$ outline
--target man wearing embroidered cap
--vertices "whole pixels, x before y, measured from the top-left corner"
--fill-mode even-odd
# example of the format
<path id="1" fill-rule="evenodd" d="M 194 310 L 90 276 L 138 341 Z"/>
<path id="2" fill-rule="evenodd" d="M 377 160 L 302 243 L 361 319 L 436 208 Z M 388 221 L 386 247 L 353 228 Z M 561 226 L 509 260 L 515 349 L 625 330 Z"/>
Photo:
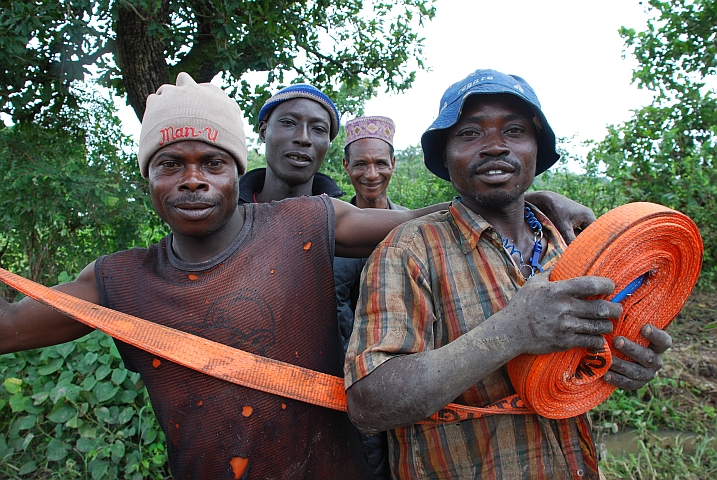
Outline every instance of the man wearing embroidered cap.
<path id="1" fill-rule="evenodd" d="M 419 211 L 362 210 L 324 195 L 289 199 L 281 202 L 238 204 L 239 178 L 246 169 L 247 154 L 241 110 L 219 87 L 195 83 L 188 74 L 179 74 L 176 85 L 164 85 L 148 99 L 140 140 L 138 163 L 143 176 L 148 179 L 152 205 L 172 231 L 157 244 L 102 256 L 83 269 L 75 280 L 54 288 L 78 298 L 255 354 L 339 377 L 343 358 L 336 319 L 334 293 L 331 286 L 333 253 L 364 258 L 396 224 L 446 206 L 436 206 Z M 123 342 L 115 342 L 127 368 L 140 373 L 166 438 L 170 467 L 175 479 L 361 479 L 374 478 L 363 456 L 360 437 L 345 413 L 216 379 Z M 0 353 L 18 351 L 70 341 L 89 333 L 92 329 L 27 297 L 16 304 L 0 301 Z M 314 137 L 320 137 L 325 146 L 338 129 L 338 119 L 314 101 L 280 112 L 284 101 L 269 116 L 265 130 L 301 124 L 300 144 L 288 157 L 292 175 L 322 156 L 310 148 Z M 271 124 L 278 111 L 278 124 Z"/>
<path id="2" fill-rule="evenodd" d="M 396 164 L 396 159 L 394 155 L 393 138 L 395 131 L 395 124 L 390 118 L 379 116 L 367 116 L 353 119 L 346 123 L 346 142 L 344 150 L 343 166 L 352 183 L 356 194 L 349 202 L 361 208 L 397 208 L 388 198 L 386 192 Z"/>
<path id="3" fill-rule="evenodd" d="M 554 265 L 567 245 L 548 218 L 525 200 L 525 193 L 536 175 L 550 168 L 557 160 L 555 136 L 531 87 L 521 77 L 480 69 L 449 88 L 443 96 L 438 117 L 422 137 L 425 164 L 435 175 L 451 181 L 458 193 L 448 209 L 399 225 L 375 250 L 364 269 L 355 323 L 344 367 L 349 416 L 365 432 L 389 430 L 389 456 L 394 479 L 526 478 L 535 479 L 599 479 L 597 455 L 587 414 L 555 421 L 535 414 L 488 415 L 459 421 L 445 417 L 436 423 L 417 424 L 450 403 L 481 407 L 503 401 L 516 393 L 507 376 L 506 362 L 524 353 L 541 354 L 574 348 L 603 349 L 604 335 L 613 329 L 610 319 L 620 317 L 622 306 L 616 303 L 588 298 L 613 292 L 612 280 L 598 277 L 583 277 L 551 283 L 545 270 Z M 650 343 L 648 348 L 616 336 L 613 347 L 634 361 L 615 358 L 604 380 L 622 388 L 637 389 L 653 378 L 672 339 L 664 332 L 647 324 L 641 332 Z"/>
<path id="4" fill-rule="evenodd" d="M 356 194 L 349 202 L 360 208 L 397 209 L 406 209 L 388 199 L 386 192 L 396 164 L 393 145 L 395 125 L 390 118 L 382 116 L 366 116 L 353 119 L 345 123 L 346 137 L 343 162 L 344 168 L 351 181 Z M 353 328 L 356 303 L 361 272 L 366 262 L 367 258 L 356 258 L 334 257 L 334 279 L 336 294 L 338 323 L 345 352 Z M 387 454 L 387 441 L 385 431 L 364 438 L 367 457 L 377 479 L 390 479 Z"/>

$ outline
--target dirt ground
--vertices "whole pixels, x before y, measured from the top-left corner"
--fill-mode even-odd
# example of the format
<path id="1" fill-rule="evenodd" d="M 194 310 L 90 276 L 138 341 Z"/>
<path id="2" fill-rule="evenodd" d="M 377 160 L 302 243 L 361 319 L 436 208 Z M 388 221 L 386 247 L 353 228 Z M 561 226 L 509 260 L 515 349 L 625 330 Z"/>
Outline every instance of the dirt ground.
<path id="1" fill-rule="evenodd" d="M 666 395 L 675 395 L 686 410 L 697 405 L 707 405 L 717 408 L 717 292 L 708 292 L 694 290 L 680 314 L 666 330 L 673 336 L 673 346 L 664 356 L 665 364 L 662 372 L 680 380 L 672 392 L 662 391 Z"/>

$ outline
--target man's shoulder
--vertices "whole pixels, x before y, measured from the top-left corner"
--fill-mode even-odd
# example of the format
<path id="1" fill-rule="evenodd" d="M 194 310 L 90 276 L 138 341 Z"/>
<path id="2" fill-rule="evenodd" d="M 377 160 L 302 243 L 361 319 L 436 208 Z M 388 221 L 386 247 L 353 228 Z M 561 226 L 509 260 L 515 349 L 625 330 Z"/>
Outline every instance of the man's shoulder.
<path id="1" fill-rule="evenodd" d="M 416 242 L 424 243 L 428 241 L 434 241 L 439 237 L 446 239 L 453 238 L 454 224 L 453 218 L 448 211 L 439 211 L 422 216 L 408 221 L 396 227 L 384 240 L 383 245 L 401 248 L 410 248 Z M 438 237 L 434 234 L 441 232 Z"/>

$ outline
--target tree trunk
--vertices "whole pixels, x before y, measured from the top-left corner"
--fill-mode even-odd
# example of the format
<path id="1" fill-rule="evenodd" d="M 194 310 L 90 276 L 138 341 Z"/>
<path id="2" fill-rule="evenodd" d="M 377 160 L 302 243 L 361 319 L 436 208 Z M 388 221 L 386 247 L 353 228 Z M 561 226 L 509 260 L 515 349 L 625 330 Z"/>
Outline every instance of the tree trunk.
<path id="1" fill-rule="evenodd" d="M 148 23 L 153 22 L 167 23 L 168 19 L 168 1 L 165 0 L 157 13 L 151 15 L 141 8 L 118 4 L 117 20 L 115 25 L 116 39 L 116 60 L 122 73 L 123 80 L 129 103 L 141 121 L 144 115 L 146 99 L 149 95 L 154 93 L 163 84 L 170 82 L 169 71 L 165 58 L 165 49 L 162 40 L 148 34 Z"/>

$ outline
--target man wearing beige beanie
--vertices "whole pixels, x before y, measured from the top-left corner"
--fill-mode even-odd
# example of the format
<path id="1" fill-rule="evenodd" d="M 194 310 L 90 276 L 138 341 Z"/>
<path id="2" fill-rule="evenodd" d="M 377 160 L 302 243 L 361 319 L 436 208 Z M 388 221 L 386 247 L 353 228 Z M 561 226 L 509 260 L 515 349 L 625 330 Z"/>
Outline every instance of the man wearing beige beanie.
<path id="1" fill-rule="evenodd" d="M 437 206 L 413 212 L 363 210 L 324 195 L 297 198 L 279 202 L 238 205 L 239 178 L 246 168 L 246 146 L 240 109 L 216 85 L 195 83 L 188 74 L 179 74 L 176 85 L 165 85 L 148 98 L 137 161 L 143 176 L 148 179 L 153 207 L 172 231 L 157 244 L 100 257 L 82 270 L 77 279 L 54 288 L 79 298 L 255 354 L 341 377 L 343 352 L 339 340 L 332 283 L 332 255 L 367 256 L 392 228 L 407 220 L 441 208 Z M 224 382 L 119 341 L 115 342 L 127 368 L 140 373 L 166 438 L 171 472 L 175 479 L 219 478 L 266 479 L 356 479 L 373 478 L 362 454 L 360 437 L 345 413 Z M 0 353 L 41 347 L 74 340 L 90 332 L 90 328 L 27 297 L 17 303 L 0 302 Z"/>

